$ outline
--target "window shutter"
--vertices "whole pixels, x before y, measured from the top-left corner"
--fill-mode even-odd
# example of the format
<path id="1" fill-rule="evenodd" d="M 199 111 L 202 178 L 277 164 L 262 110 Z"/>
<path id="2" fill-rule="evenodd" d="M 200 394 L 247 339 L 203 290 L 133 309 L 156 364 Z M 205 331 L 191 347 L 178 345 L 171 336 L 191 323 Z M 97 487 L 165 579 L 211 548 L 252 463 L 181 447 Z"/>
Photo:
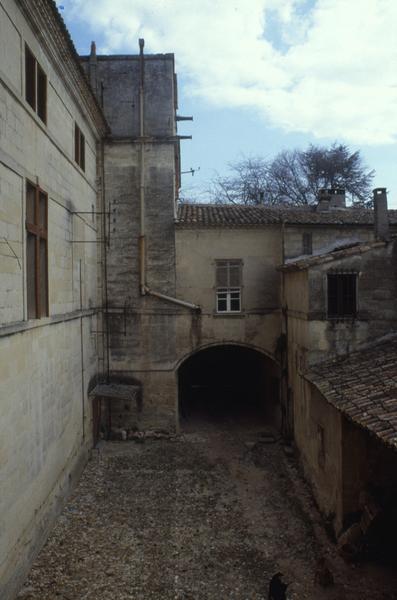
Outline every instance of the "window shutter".
<path id="1" fill-rule="evenodd" d="M 219 261 L 216 265 L 216 286 L 219 287 L 228 287 L 228 265 L 227 261 Z"/>

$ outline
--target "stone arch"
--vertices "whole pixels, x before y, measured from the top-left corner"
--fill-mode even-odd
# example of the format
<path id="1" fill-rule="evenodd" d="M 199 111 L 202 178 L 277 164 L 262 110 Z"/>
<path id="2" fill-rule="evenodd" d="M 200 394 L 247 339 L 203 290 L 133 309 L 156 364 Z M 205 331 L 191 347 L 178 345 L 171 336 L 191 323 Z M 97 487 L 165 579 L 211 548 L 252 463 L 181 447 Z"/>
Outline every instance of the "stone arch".
<path id="1" fill-rule="evenodd" d="M 178 385 L 178 411 L 180 423 L 187 419 L 199 416 L 210 420 L 215 417 L 221 420 L 244 418 L 254 414 L 279 427 L 280 417 L 280 367 L 274 357 L 264 350 L 249 344 L 226 341 L 202 345 L 183 357 L 177 364 L 175 369 Z"/>

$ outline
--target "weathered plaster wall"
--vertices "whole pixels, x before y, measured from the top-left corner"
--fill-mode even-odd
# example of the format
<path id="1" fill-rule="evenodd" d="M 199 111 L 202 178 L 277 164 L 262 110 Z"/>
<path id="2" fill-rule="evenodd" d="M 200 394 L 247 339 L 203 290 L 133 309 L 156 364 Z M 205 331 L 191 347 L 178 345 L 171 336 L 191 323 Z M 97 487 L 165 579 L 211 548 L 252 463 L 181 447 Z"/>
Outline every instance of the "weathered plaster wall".
<path id="1" fill-rule="evenodd" d="M 345 518 L 362 510 L 363 491 L 372 494 L 376 490 L 383 490 L 383 498 L 392 497 L 390 492 L 396 489 L 397 483 L 397 455 L 395 451 L 388 447 L 366 431 L 343 417 L 342 422 L 343 427 L 342 431 L 343 439 L 342 453 L 343 461 L 343 514 Z"/>
<path id="2" fill-rule="evenodd" d="M 303 225 L 297 226 L 289 225 L 285 227 L 285 259 L 293 258 L 304 254 L 303 249 L 303 233 L 311 234 L 312 238 L 312 248 L 314 254 L 334 248 L 338 243 L 360 241 L 372 241 L 374 238 L 374 226 L 342 226 L 332 225 L 328 226 L 312 225 Z"/>
<path id="3" fill-rule="evenodd" d="M 365 342 L 370 341 L 397 329 L 397 307 L 394 300 L 397 294 L 397 281 L 395 269 L 396 259 L 396 245 L 394 241 L 386 246 L 375 249 L 311 268 L 309 272 L 309 292 L 310 296 L 309 313 L 309 350 L 308 360 L 312 363 L 316 362 L 331 354 L 344 354 L 354 350 Z M 356 319 L 344 320 L 327 319 L 327 273 L 339 271 L 358 273 L 357 288 L 358 313 Z"/>
<path id="4" fill-rule="evenodd" d="M 270 227 L 264 231 L 260 229 L 211 229 L 205 230 L 176 228 L 176 249 L 177 297 L 199 304 L 202 310 L 200 317 L 193 317 L 188 314 L 180 315 L 178 322 L 178 355 L 181 357 L 206 344 L 232 342 L 246 344 L 263 350 L 270 356 L 274 356 L 280 331 L 280 275 L 276 269 L 281 260 L 281 242 L 278 229 Z M 215 260 L 226 259 L 242 259 L 242 313 L 237 315 L 216 313 Z"/>
<path id="5" fill-rule="evenodd" d="M 97 372 L 95 339 L 96 319 L 91 307 L 96 306 L 96 236 L 94 220 L 91 215 L 73 215 L 72 211 L 91 211 L 96 204 L 96 148 L 98 132 L 76 98 L 77 90 L 72 91 L 63 79 L 64 66 L 56 48 L 45 47 L 13 0 L 0 0 L 0 352 L 0 597 L 5 600 L 12 598 L 72 486 L 75 477 L 85 463 L 92 439 L 91 410 L 87 394 L 89 384 Z M 25 197 L 27 180 L 37 183 L 48 193 L 48 240 L 49 318 L 27 320 L 26 298 Z M 26 41 L 48 77 L 47 125 L 43 123 L 25 100 L 24 79 L 24 54 Z M 74 129 L 76 121 L 86 137 L 86 172 L 82 172 L 74 160 Z M 75 240 L 95 243 L 74 244 Z"/>
<path id="6" fill-rule="evenodd" d="M 141 149 L 139 137 L 139 85 L 140 79 L 139 56 L 105 57 L 97 56 L 97 70 L 98 88 L 103 87 L 103 107 L 112 129 L 104 149 L 104 183 L 106 208 L 111 214 L 109 244 L 106 248 L 109 345 L 109 375 L 114 380 L 142 384 L 142 394 L 138 405 L 114 401 L 114 425 L 122 421 L 124 427 L 156 425 L 175 429 L 176 384 L 172 366 L 177 361 L 175 307 L 149 295 L 141 296 L 139 286 L 140 273 L 139 264 Z M 175 133 L 174 80 L 174 63 L 172 55 L 145 56 L 144 81 L 144 132 L 147 137 L 143 146 L 144 158 L 145 231 L 146 245 L 146 285 L 157 292 L 175 297 L 175 237 L 174 233 L 175 179 L 175 140 L 170 139 Z M 88 61 L 83 60 L 84 68 L 88 69 Z"/>
<path id="7" fill-rule="evenodd" d="M 343 528 L 342 475 L 342 415 L 328 403 L 314 386 L 302 380 L 302 394 L 299 402 L 295 406 L 295 441 L 299 449 L 301 462 L 306 476 L 312 487 L 313 492 L 319 507 L 324 516 L 333 521 L 333 526 L 338 534 Z"/>

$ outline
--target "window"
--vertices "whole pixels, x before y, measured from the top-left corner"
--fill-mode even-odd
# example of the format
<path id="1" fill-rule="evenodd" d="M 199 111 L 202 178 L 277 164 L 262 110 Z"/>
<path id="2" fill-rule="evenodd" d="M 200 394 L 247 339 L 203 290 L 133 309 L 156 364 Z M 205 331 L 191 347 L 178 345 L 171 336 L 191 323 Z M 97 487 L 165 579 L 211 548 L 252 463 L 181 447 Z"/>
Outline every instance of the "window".
<path id="1" fill-rule="evenodd" d="M 48 199 L 47 195 L 40 187 L 27 181 L 26 198 L 26 233 L 27 283 L 27 311 L 28 319 L 34 319 L 48 316 L 48 243 L 47 239 L 48 215 Z"/>
<path id="2" fill-rule="evenodd" d="M 302 240 L 302 246 L 303 254 L 312 254 L 312 234 L 310 233 L 303 233 Z"/>
<path id="3" fill-rule="evenodd" d="M 241 311 L 241 270 L 242 264 L 241 260 L 220 260 L 216 262 L 216 309 L 218 313 L 236 313 Z"/>
<path id="4" fill-rule="evenodd" d="M 356 291 L 356 283 L 357 275 L 350 273 L 338 273 L 336 274 L 328 274 L 327 279 L 328 288 L 327 290 L 328 308 L 327 313 L 329 318 L 355 318 L 357 310 Z"/>
<path id="5" fill-rule="evenodd" d="M 46 75 L 27 45 L 25 45 L 25 96 L 26 100 L 32 108 L 38 115 L 45 124 L 47 120 L 47 79 Z"/>
<path id="6" fill-rule="evenodd" d="M 75 124 L 75 159 L 76 163 L 80 166 L 83 171 L 85 171 L 85 137 L 81 131 L 77 124 Z"/>

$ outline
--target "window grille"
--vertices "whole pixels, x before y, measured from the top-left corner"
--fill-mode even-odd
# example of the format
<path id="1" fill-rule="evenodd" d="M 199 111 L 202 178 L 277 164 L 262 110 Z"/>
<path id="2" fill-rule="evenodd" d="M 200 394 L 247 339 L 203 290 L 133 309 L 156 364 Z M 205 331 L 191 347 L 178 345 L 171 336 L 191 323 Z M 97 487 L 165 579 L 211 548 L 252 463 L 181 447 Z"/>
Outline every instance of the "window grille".
<path id="1" fill-rule="evenodd" d="M 357 311 L 357 275 L 350 273 L 337 273 L 335 274 L 328 274 L 327 279 L 327 303 L 328 301 L 327 313 L 329 318 L 355 318 Z"/>

